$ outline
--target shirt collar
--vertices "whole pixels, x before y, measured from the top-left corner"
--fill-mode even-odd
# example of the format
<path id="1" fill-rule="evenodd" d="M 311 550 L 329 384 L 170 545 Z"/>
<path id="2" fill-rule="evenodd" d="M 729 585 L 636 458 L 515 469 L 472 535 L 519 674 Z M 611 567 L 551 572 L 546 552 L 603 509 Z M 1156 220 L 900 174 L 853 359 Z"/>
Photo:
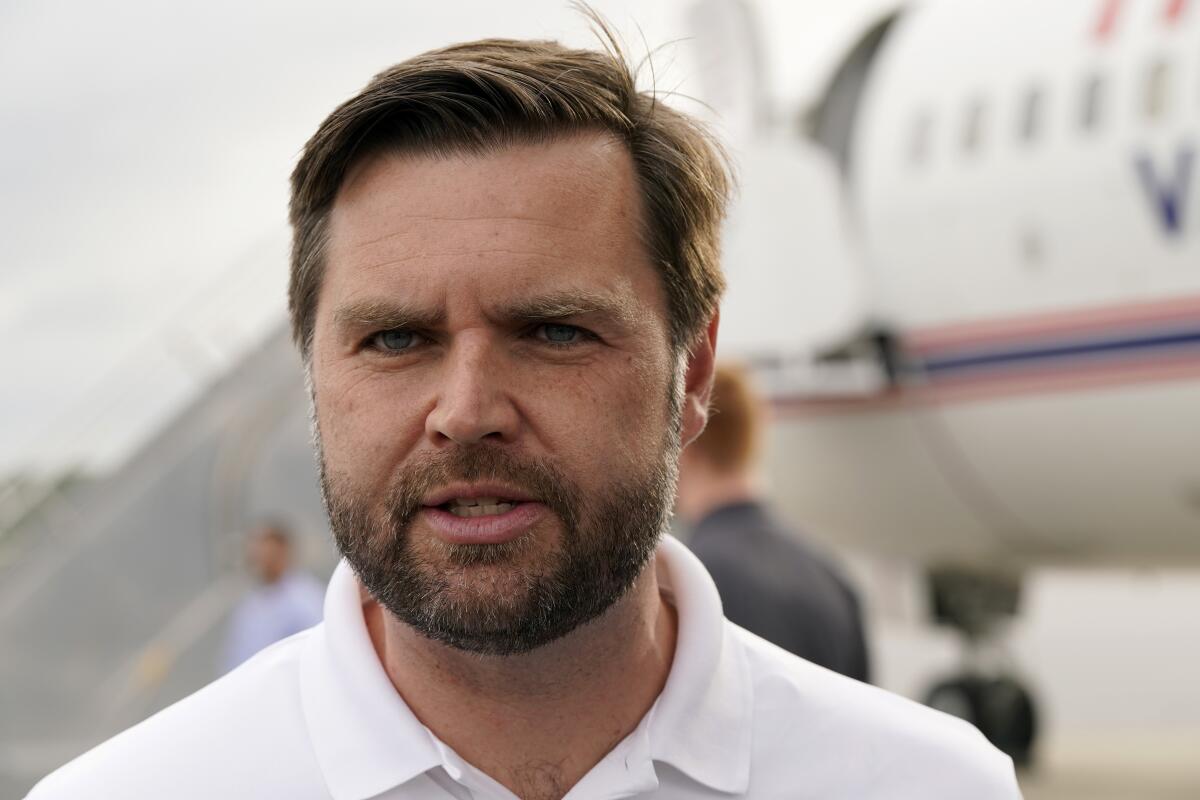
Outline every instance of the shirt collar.
<path id="1" fill-rule="evenodd" d="M 387 676 L 372 645 L 364 622 L 358 583 L 344 560 L 331 577 L 325 600 L 325 620 L 307 640 L 301 664 L 301 699 L 309 735 L 333 800 L 363 800 L 405 783 L 445 762 L 433 736 L 412 713 Z M 659 588 L 671 596 L 679 615 L 674 661 L 665 687 L 638 731 L 646 731 L 649 741 L 636 749 L 653 760 L 671 765 L 694 780 L 721 792 L 743 793 L 749 786 L 751 750 L 752 690 L 745 656 L 725 623 L 717 589 L 701 563 L 678 541 L 666 535 L 657 552 Z"/>
<path id="2" fill-rule="evenodd" d="M 324 607 L 325 622 L 316 628 L 306 643 L 301 665 L 301 699 L 309 734 L 323 775 L 334 800 L 362 800 L 380 794 L 442 764 L 442 759 L 428 731 L 418 720 L 391 683 L 373 647 L 364 621 L 358 582 L 344 560 L 336 568 L 327 589 Z"/>
<path id="3" fill-rule="evenodd" d="M 701 783 L 722 792 L 744 793 L 749 785 L 751 763 L 753 694 L 746 657 L 725 621 L 718 591 L 701 562 L 675 538 L 665 535 L 658 551 L 660 590 L 672 594 L 679 617 L 675 655 L 668 681 L 650 714 L 650 756 L 655 760 L 667 763 Z"/>

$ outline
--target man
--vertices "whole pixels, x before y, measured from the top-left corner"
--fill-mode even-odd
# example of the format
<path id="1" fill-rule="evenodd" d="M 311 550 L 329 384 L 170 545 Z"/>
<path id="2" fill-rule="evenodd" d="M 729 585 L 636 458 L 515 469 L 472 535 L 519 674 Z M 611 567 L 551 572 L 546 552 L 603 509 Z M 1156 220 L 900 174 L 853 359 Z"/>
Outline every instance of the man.
<path id="1" fill-rule="evenodd" d="M 264 522 L 252 533 L 246 544 L 247 561 L 257 585 L 240 601 L 231 618 L 223 653 L 223 671 L 230 671 L 267 646 L 317 624 L 321 619 L 323 593 L 319 583 L 310 575 L 294 567 L 292 538 L 285 526 L 277 522 Z"/>
<path id="2" fill-rule="evenodd" d="M 291 309 L 294 331 L 309 373 L 325 501 L 343 562 L 330 581 L 323 624 L 275 645 L 216 683 L 77 760 L 34 791 L 35 798 L 372 798 L 817 797 L 1008 798 L 1017 796 L 1010 763 L 964 723 L 807 664 L 724 622 L 712 581 L 684 547 L 661 536 L 672 506 L 678 451 L 704 427 L 717 331 L 718 233 L 728 182 L 717 148 L 693 122 L 637 89 L 621 58 L 542 42 L 487 40 L 423 54 L 383 72 L 330 116 L 309 142 L 293 175 Z"/>
<path id="3" fill-rule="evenodd" d="M 791 534 L 766 506 L 755 471 L 761 428 L 761 409 L 747 377 L 737 366 L 718 365 L 712 389 L 710 415 L 706 428 L 681 454 L 676 511 L 692 528 L 689 546 L 709 572 L 720 593 L 726 619 L 807 660 L 862 681 L 868 680 L 868 659 L 859 606 L 854 592 L 825 558 Z"/>

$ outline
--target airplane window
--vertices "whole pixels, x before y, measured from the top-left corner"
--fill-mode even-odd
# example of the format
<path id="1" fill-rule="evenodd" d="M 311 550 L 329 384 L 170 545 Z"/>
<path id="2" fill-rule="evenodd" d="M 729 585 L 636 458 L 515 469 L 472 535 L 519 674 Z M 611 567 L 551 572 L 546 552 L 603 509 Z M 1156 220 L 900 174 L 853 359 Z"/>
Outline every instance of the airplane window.
<path id="1" fill-rule="evenodd" d="M 1146 74 L 1145 92 L 1143 99 L 1144 105 L 1143 109 L 1148 119 L 1160 119 L 1166 115 L 1169 103 L 1170 75 L 1169 65 L 1164 61 L 1158 61 L 1151 64 Z"/>
<path id="2" fill-rule="evenodd" d="M 1027 92 L 1023 100 L 1020 121 L 1020 138 L 1027 142 L 1032 142 L 1039 136 L 1042 121 L 1044 101 L 1044 93 L 1040 88 L 1034 87 Z"/>
<path id="3" fill-rule="evenodd" d="M 1088 130 L 1095 130 L 1100 126 L 1104 112 L 1105 94 L 1105 85 L 1102 77 L 1098 75 L 1092 75 L 1085 81 L 1082 101 L 1080 122 L 1083 129 Z"/>
<path id="4" fill-rule="evenodd" d="M 929 156 L 930 142 L 932 131 L 932 118 L 928 112 L 922 112 L 916 117 L 912 131 L 912 137 L 909 143 L 909 159 L 914 164 L 923 164 Z"/>
<path id="5" fill-rule="evenodd" d="M 978 98 L 971 101 L 967 108 L 964 123 L 962 143 L 964 152 L 972 153 L 978 150 L 982 143 L 985 118 L 985 106 L 983 100 Z"/>

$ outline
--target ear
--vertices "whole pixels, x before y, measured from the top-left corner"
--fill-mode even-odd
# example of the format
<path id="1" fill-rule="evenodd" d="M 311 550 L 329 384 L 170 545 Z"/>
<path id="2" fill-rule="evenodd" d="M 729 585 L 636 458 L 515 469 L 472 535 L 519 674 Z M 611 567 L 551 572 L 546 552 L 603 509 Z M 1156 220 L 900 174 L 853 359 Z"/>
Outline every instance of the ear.
<path id="1" fill-rule="evenodd" d="M 714 373 L 719 317 L 719 310 L 714 315 L 704 330 L 693 343 L 688 352 L 684 380 L 685 394 L 682 409 L 681 432 L 681 447 L 685 447 L 702 432 L 707 422 L 708 408 Z"/>

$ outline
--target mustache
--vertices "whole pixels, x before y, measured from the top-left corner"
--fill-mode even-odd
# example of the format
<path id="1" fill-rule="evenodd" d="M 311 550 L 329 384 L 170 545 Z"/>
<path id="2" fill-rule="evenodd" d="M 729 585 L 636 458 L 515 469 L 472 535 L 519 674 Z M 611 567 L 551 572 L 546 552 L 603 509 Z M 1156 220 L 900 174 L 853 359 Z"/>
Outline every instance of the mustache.
<path id="1" fill-rule="evenodd" d="M 391 488 L 390 517 L 395 530 L 405 530 L 423 507 L 422 499 L 432 492 L 450 483 L 481 481 L 501 481 L 517 488 L 545 505 L 560 518 L 569 531 L 577 525 L 580 491 L 550 460 L 510 452 L 494 445 L 471 444 L 442 451 L 405 466 L 397 474 Z"/>

